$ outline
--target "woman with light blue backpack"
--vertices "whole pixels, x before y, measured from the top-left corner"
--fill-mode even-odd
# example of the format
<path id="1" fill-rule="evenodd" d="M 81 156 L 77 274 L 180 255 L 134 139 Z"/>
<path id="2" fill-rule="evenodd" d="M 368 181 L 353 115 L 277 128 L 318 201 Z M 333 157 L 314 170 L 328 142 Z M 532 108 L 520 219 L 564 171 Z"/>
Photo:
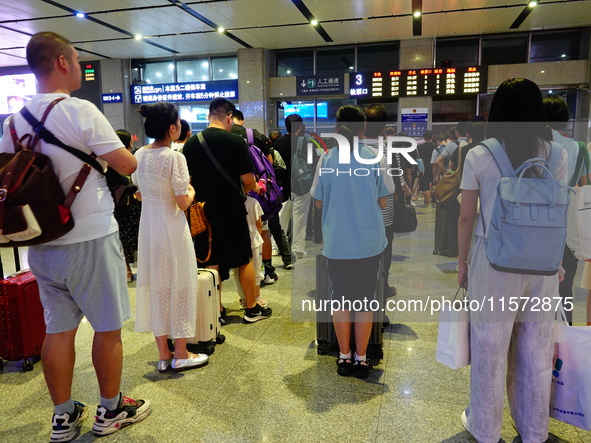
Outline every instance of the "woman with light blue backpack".
<path id="1" fill-rule="evenodd" d="M 471 359 L 470 401 L 461 418 L 463 426 L 479 443 L 498 443 L 501 434 L 504 400 L 503 385 L 506 381 L 511 416 L 524 443 L 545 442 L 548 436 L 549 409 L 553 347 L 553 321 L 559 300 L 558 289 L 566 226 L 566 209 L 568 205 L 567 174 L 567 154 L 561 147 L 549 141 L 552 137 L 542 121 L 542 96 L 536 84 L 526 79 L 512 79 L 504 82 L 498 89 L 491 104 L 486 141 L 470 150 L 466 157 L 461 185 L 462 195 L 459 224 L 458 283 L 469 290 Z M 536 241 L 518 246 L 521 236 Z M 541 158 L 547 161 L 531 165 L 533 158 Z M 519 167 L 525 162 L 523 177 L 519 178 Z M 481 215 L 477 214 L 477 200 L 480 199 Z M 529 224 L 520 222 L 527 219 Z"/>

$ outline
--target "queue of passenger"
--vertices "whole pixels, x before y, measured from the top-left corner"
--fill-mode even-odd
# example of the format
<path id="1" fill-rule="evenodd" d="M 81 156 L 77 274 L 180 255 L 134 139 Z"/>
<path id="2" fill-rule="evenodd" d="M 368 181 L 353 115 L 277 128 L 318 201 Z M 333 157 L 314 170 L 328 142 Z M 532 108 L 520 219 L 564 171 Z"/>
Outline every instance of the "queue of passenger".
<path id="1" fill-rule="evenodd" d="M 458 285 L 469 289 L 470 300 L 492 297 L 494 304 L 507 297 L 551 297 L 559 292 L 569 300 L 577 263 L 565 244 L 562 268 L 557 275 L 533 275 L 500 270 L 492 266 L 486 251 L 486 231 L 490 229 L 494 201 L 501 176 L 493 155 L 482 143 L 485 138 L 498 143 L 514 169 L 531 158 L 549 159 L 552 152 L 559 152 L 557 179 L 585 183 L 588 178 L 576 161 L 578 150 L 572 140 L 559 132 L 568 118 L 568 110 L 560 97 L 543 98 L 536 84 L 526 79 L 510 79 L 500 85 L 492 101 L 488 126 L 481 118 L 457 124 L 446 139 L 427 130 L 412 163 L 395 156 L 401 174 L 393 178 L 375 171 L 365 176 L 320 174 L 321 168 L 338 168 L 345 150 L 362 140 L 350 165 L 360 166 L 386 152 L 378 139 L 388 135 L 386 108 L 377 104 L 364 109 L 348 105 L 337 110 L 335 130 L 347 143 L 313 157 L 315 173 L 306 188 L 303 178 L 293 171 L 294 152 L 308 142 L 302 117 L 296 114 L 285 117 L 286 135 L 274 131 L 272 144 L 257 130 L 254 143 L 282 175 L 284 211 L 263 224 L 263 211 L 256 198 L 266 187 L 254 174 L 253 162 L 245 136 L 244 118 L 230 101 L 218 97 L 210 102 L 207 128 L 193 136 L 171 103 L 141 106 L 146 134 L 155 140 L 131 155 L 129 136 L 121 131 L 119 138 L 102 114 L 88 102 L 69 97 L 80 85 L 81 74 L 76 51 L 67 38 L 45 31 L 32 37 L 27 48 L 27 60 L 39 83 L 39 92 L 26 106 L 38 116 L 57 98 L 65 99 L 49 116 L 46 126 L 77 149 L 97 155 L 101 163 L 130 178 L 138 192 L 127 199 L 142 201 L 137 248 L 137 277 L 136 332 L 153 332 L 159 356 L 157 369 L 162 372 L 195 369 L 207 363 L 210 356 L 188 352 L 186 341 L 195 335 L 198 269 L 196 257 L 210 256 L 200 266 L 216 270 L 224 281 L 233 271 L 246 324 L 270 318 L 273 312 L 261 295 L 261 283 L 270 284 L 277 278 L 271 263 L 270 229 L 287 270 L 292 269 L 296 260 L 305 258 L 306 225 L 311 202 L 322 212 L 323 249 L 333 296 L 352 301 L 375 297 L 379 280 L 386 298 L 397 294 L 388 282 L 392 251 L 394 197 L 410 201 L 410 189 L 416 178 L 427 208 L 432 204 L 431 189 L 448 169 L 462 168 L 458 228 Z M 94 330 L 93 361 L 101 394 L 92 432 L 103 436 L 144 419 L 151 411 L 150 401 L 127 398 L 120 391 L 122 360 L 121 326 L 131 316 L 124 269 L 129 283 L 135 244 L 129 240 L 124 257 L 117 231 L 123 232 L 127 216 L 113 217 L 114 205 L 105 179 L 93 169 L 72 211 L 77 224 L 71 232 L 48 244 L 30 247 L 29 263 L 38 281 L 46 318 L 47 334 L 42 353 L 44 374 L 54 406 L 51 441 L 71 441 L 88 412 L 85 404 L 73 400 L 71 392 L 75 358 L 74 341 L 81 318 L 86 316 Z M 488 308 L 471 318 L 471 367 L 470 402 L 460 420 L 478 442 L 496 442 L 501 435 L 505 373 L 511 414 L 523 442 L 541 442 L 547 439 L 552 359 L 552 312 L 510 312 Z M 338 342 L 337 375 L 368 378 L 372 367 L 366 351 L 373 322 L 373 312 L 340 310 L 332 316 Z M 80 161 L 46 143 L 41 148 L 59 166 L 59 179 L 69 188 L 80 168 Z M 192 239 L 184 212 L 194 200 L 205 203 L 204 213 L 212 229 L 212 239 L 202 235 Z M 24 134 L 29 130 L 24 120 L 14 116 L 16 131 Z M 10 138 L 2 138 L 1 152 L 14 152 Z M 591 273 L 586 262 L 584 281 L 591 297 Z M 510 125 L 526 121 L 536 124 L 517 128 Z M 220 318 L 225 319 L 226 308 L 220 303 Z M 168 338 L 174 338 L 174 349 L 170 350 Z M 76 125 L 61 123 L 74 118 Z M 412 164 L 422 162 L 422 172 Z M 528 178 L 541 178 L 535 171 Z M 543 121 L 552 121 L 551 130 Z"/>

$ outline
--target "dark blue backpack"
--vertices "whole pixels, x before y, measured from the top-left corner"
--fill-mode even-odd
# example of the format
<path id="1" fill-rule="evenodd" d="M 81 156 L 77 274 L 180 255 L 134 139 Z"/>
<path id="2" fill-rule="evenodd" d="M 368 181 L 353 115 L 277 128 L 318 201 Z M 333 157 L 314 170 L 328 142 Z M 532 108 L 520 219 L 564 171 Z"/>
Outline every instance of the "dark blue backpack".
<path id="1" fill-rule="evenodd" d="M 277 182 L 273 165 L 258 147 L 254 143 L 254 136 L 252 128 L 246 128 L 247 138 L 247 144 L 254 167 L 254 171 L 257 181 L 263 180 L 265 183 L 266 191 L 260 195 L 251 190 L 249 194 L 257 200 L 261 206 L 264 213 L 261 220 L 265 221 L 268 220 L 278 213 L 282 206 L 282 198 L 283 200 L 282 188 Z"/>

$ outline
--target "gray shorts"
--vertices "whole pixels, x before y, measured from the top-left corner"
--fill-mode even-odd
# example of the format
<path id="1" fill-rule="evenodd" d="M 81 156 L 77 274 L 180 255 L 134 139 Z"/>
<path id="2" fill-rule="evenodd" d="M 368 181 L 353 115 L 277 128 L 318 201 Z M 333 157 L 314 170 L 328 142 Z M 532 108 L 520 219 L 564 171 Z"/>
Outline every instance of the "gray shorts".
<path id="1" fill-rule="evenodd" d="M 81 320 L 85 315 L 96 332 L 105 332 L 121 329 L 125 321 L 131 318 L 131 312 L 127 288 L 125 265 L 121 243 L 117 232 L 94 240 L 67 245 L 41 246 L 30 247 L 28 255 L 29 265 L 39 284 L 41 302 L 43 306 L 47 333 L 52 334 L 69 331 L 77 328 Z"/>

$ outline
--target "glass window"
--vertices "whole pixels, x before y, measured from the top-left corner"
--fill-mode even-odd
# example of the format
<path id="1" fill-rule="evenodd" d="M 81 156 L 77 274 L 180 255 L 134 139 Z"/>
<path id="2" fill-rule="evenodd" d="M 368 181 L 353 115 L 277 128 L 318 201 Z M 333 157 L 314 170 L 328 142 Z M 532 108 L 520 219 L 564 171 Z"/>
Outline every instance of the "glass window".
<path id="1" fill-rule="evenodd" d="M 299 51 L 276 52 L 277 74 L 279 77 L 286 76 L 309 75 L 314 73 L 313 70 L 314 65 L 313 60 L 313 50 L 297 50 Z"/>
<path id="2" fill-rule="evenodd" d="M 472 38 L 468 39 L 437 39 L 435 44 L 436 46 L 436 67 L 443 67 L 443 62 L 450 62 L 449 66 L 457 67 L 460 66 L 474 66 L 478 65 L 479 38 Z"/>
<path id="3" fill-rule="evenodd" d="M 361 45 L 357 47 L 357 71 L 376 71 L 383 70 L 398 69 L 399 63 L 399 42 L 392 42 L 394 43 L 383 44 Z"/>
<path id="4" fill-rule="evenodd" d="M 215 58 L 211 59 L 212 64 L 212 68 L 213 80 L 237 79 L 238 77 L 237 57 L 224 57 L 222 58 Z"/>
<path id="5" fill-rule="evenodd" d="M 208 127 L 208 123 L 209 103 L 204 104 L 180 105 L 179 108 L 179 112 L 180 118 L 185 120 L 188 122 L 192 132 L 194 134 Z"/>
<path id="6" fill-rule="evenodd" d="M 351 47 L 352 48 L 342 48 L 323 50 L 317 50 L 316 57 L 316 74 L 323 74 L 347 72 L 355 72 L 355 48 Z"/>
<path id="7" fill-rule="evenodd" d="M 210 80 L 210 68 L 209 70 L 210 62 L 206 59 L 202 59 L 196 60 L 177 61 L 177 74 L 178 82 L 191 82 L 206 81 Z"/>
<path id="8" fill-rule="evenodd" d="M 172 60 L 170 61 L 160 62 L 146 63 L 144 73 L 144 80 L 148 83 L 156 84 L 163 83 L 175 83 L 174 64 Z"/>
<path id="9" fill-rule="evenodd" d="M 581 32 L 578 30 L 574 31 L 557 32 L 539 33 L 532 33 L 530 52 L 530 62 L 544 62 L 553 61 L 576 60 L 580 59 L 580 54 Z"/>
<path id="10" fill-rule="evenodd" d="M 278 126 L 282 133 L 287 133 L 284 121 L 286 117 L 292 114 L 297 114 L 301 116 L 305 125 L 307 130 L 313 131 L 314 125 L 314 114 L 315 112 L 313 99 L 309 101 L 297 100 L 285 100 L 277 103 L 278 115 Z"/>
<path id="11" fill-rule="evenodd" d="M 460 100 L 451 100 L 447 99 L 443 100 L 438 100 L 434 97 L 432 107 L 432 120 L 434 123 L 447 122 L 458 122 L 462 120 L 470 121 L 476 114 L 476 99 Z"/>
<path id="12" fill-rule="evenodd" d="M 513 64 L 526 62 L 527 37 L 522 35 L 517 35 L 509 37 L 491 37 L 482 39 L 482 65 Z"/>

